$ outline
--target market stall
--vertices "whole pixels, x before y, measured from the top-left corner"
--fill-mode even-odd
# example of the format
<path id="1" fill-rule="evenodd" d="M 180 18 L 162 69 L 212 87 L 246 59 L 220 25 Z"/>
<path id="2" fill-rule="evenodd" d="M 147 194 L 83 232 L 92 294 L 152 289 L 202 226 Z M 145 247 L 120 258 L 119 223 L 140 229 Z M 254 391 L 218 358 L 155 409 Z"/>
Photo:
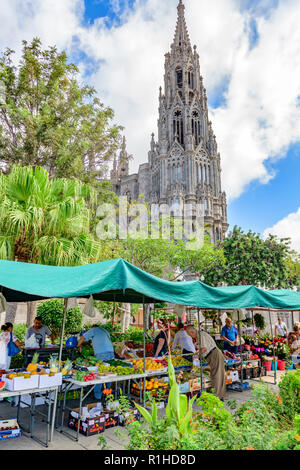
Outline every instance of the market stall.
<path id="1" fill-rule="evenodd" d="M 146 335 L 145 304 L 161 301 L 207 309 L 232 309 L 260 307 L 292 310 L 300 308 L 300 294 L 292 291 L 265 291 L 252 286 L 244 286 L 213 288 L 198 281 L 181 282 L 181 283 L 162 280 L 141 270 L 121 259 L 117 259 L 100 263 L 72 268 L 36 265 L 5 261 L 0 261 L 0 290 L 8 302 L 22 302 L 40 300 L 52 298 L 64 298 L 64 312 L 61 331 L 61 337 L 58 361 L 58 371 L 61 366 L 67 307 L 67 299 L 76 297 L 80 298 L 93 296 L 95 300 L 144 304 L 144 321 L 143 368 L 142 374 L 148 374 L 146 367 L 146 349 L 145 339 Z M 52 418 L 52 435 L 54 429 L 57 398 L 58 391 L 56 389 L 54 411 Z M 200 353 L 201 385 L 203 391 L 203 369 L 204 365 Z M 147 377 L 143 376 L 144 384 Z"/>

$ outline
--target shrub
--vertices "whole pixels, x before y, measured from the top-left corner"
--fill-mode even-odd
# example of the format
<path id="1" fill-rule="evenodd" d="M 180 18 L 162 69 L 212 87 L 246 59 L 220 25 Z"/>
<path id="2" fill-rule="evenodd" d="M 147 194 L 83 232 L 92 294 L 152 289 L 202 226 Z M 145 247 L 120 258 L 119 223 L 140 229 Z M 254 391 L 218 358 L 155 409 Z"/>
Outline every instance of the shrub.
<path id="1" fill-rule="evenodd" d="M 279 384 L 280 398 L 282 402 L 283 412 L 288 419 L 293 420 L 296 415 L 300 413 L 300 369 L 288 372 L 282 379 Z"/>
<path id="2" fill-rule="evenodd" d="M 27 328 L 26 324 L 15 324 L 13 329 L 13 333 L 17 338 L 20 342 L 24 342 L 25 340 L 25 336 L 27 329 Z"/>
<path id="3" fill-rule="evenodd" d="M 64 304 L 63 299 L 53 299 L 40 303 L 37 308 L 37 313 L 42 319 L 43 324 L 49 327 L 55 337 L 59 337 L 61 330 L 63 316 Z M 67 311 L 66 317 L 65 332 L 66 333 L 80 332 L 82 324 L 83 316 L 79 307 L 75 307 Z"/>

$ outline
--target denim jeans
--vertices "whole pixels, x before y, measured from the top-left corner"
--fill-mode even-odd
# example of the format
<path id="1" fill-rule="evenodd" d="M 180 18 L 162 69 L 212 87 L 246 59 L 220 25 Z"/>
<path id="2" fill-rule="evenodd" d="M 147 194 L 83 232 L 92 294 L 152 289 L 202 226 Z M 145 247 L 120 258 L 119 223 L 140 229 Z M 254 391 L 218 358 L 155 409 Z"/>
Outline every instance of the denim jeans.
<path id="1" fill-rule="evenodd" d="M 97 359 L 98 359 L 104 362 L 107 361 L 114 359 L 114 352 L 108 352 L 106 353 L 99 353 L 95 355 Z M 96 400 L 101 400 L 102 396 L 102 393 L 103 385 L 96 385 L 94 389 L 94 396 Z M 112 383 L 107 383 L 106 386 L 106 388 L 110 388 L 111 384 Z"/>
<path id="2" fill-rule="evenodd" d="M 224 352 L 226 349 L 229 353 L 230 352 L 234 354 L 237 354 L 238 352 L 238 346 L 233 346 L 229 344 L 224 342 Z"/>

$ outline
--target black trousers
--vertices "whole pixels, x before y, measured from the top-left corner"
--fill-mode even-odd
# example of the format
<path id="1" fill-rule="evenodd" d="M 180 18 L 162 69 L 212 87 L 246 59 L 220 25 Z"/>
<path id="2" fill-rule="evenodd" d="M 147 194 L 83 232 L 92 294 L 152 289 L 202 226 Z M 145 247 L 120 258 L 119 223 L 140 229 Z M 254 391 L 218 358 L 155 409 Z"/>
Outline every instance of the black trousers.
<path id="1" fill-rule="evenodd" d="M 184 349 L 183 350 L 183 354 L 190 354 L 186 356 L 183 357 L 190 362 L 193 362 L 193 357 L 194 353 L 191 353 L 191 352 Z"/>

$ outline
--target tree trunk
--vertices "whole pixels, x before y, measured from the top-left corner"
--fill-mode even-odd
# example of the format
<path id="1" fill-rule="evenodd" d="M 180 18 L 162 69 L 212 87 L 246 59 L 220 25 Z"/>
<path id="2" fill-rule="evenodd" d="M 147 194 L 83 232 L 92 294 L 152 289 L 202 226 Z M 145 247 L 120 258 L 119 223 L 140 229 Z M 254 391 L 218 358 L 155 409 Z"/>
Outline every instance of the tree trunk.
<path id="1" fill-rule="evenodd" d="M 122 308 L 121 312 L 121 332 L 123 333 L 129 328 L 131 321 L 131 308 L 130 304 L 124 303 L 121 308 Z"/>
<path id="2" fill-rule="evenodd" d="M 37 301 L 32 301 L 34 302 L 28 302 L 27 305 L 27 327 L 28 327 L 32 326 L 35 318 L 36 318 L 37 314 Z"/>
<path id="3" fill-rule="evenodd" d="M 16 316 L 16 314 L 18 303 L 7 303 L 6 314 L 5 318 L 5 322 L 9 322 L 13 324 L 14 324 Z"/>

